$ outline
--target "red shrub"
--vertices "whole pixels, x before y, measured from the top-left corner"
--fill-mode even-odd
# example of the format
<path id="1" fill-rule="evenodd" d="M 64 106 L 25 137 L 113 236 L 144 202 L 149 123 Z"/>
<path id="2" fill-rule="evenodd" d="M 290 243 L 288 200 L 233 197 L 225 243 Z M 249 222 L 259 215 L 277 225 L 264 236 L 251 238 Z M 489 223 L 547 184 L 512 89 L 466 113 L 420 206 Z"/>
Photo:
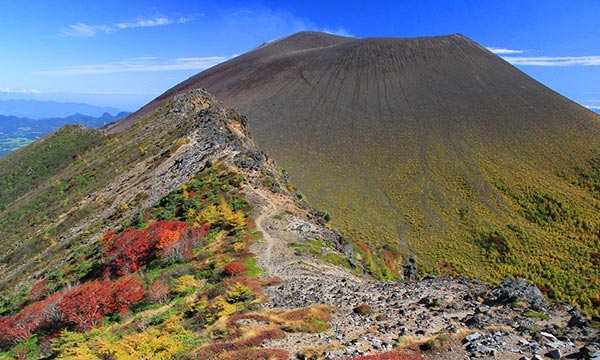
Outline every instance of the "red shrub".
<path id="1" fill-rule="evenodd" d="M 281 337 L 285 336 L 285 332 L 279 328 L 275 327 L 262 330 L 258 333 L 256 335 L 245 338 L 233 340 L 234 341 L 214 342 L 206 345 L 200 348 L 196 353 L 197 358 L 204 359 L 211 359 L 217 357 L 214 355 L 225 355 L 226 358 L 233 359 L 239 359 L 236 357 L 228 357 L 229 354 L 239 351 L 242 349 L 257 347 L 261 345 L 265 340 L 281 338 Z"/>
<path id="2" fill-rule="evenodd" d="M 157 249 L 167 249 L 170 245 L 179 241 L 183 233 L 186 228 L 186 222 L 168 221 L 162 221 L 157 223 L 156 222 L 157 229 L 158 241 L 157 246 L 156 244 Z"/>
<path id="3" fill-rule="evenodd" d="M 112 308 L 119 312 L 124 312 L 128 310 L 131 305 L 141 301 L 144 297 L 145 290 L 142 283 L 138 277 L 134 275 L 129 275 L 118 280 L 111 284 L 112 302 Z"/>
<path id="4" fill-rule="evenodd" d="M 48 327 L 59 321 L 60 317 L 57 310 L 57 305 L 62 299 L 63 293 L 56 293 L 51 296 L 43 300 L 32 304 L 26 307 L 16 314 L 10 317 L 0 318 L 0 347 L 5 349 L 21 342 L 28 338 L 33 333 L 41 328 Z"/>
<path id="5" fill-rule="evenodd" d="M 108 231 L 103 237 L 101 241 L 101 244 L 104 251 L 106 253 L 109 251 L 115 242 L 119 235 L 113 231 Z"/>
<path id="6" fill-rule="evenodd" d="M 225 274 L 231 277 L 249 270 L 250 269 L 246 266 L 238 262 L 231 262 L 224 267 L 224 270 Z"/>
<path id="7" fill-rule="evenodd" d="M 104 237 L 103 242 L 103 248 L 108 259 L 112 261 L 118 274 L 123 275 L 129 274 L 138 270 L 142 265 L 146 263 L 155 244 L 151 238 L 133 228 L 128 228 L 114 238 L 111 233 Z"/>
<path id="8" fill-rule="evenodd" d="M 84 284 L 84 285 L 65 294 L 64 298 L 59 304 L 58 309 L 67 321 L 74 325 L 77 330 L 86 331 L 101 324 L 103 316 L 108 314 L 114 312 L 114 306 L 112 300 L 111 287 L 108 282 L 93 281 Z"/>
<path id="9" fill-rule="evenodd" d="M 139 231 L 133 228 L 128 228 L 119 234 L 109 232 L 103 237 L 102 244 L 106 257 L 111 261 L 118 275 L 125 275 L 130 274 L 138 270 L 156 255 L 157 251 L 167 254 L 172 250 L 172 246 L 178 242 L 181 238 L 181 234 L 185 231 L 186 223 L 177 221 L 159 221 Z"/>
<path id="10" fill-rule="evenodd" d="M 187 230 L 186 232 L 186 223 L 182 222 L 163 222 L 163 226 L 159 231 L 159 240 L 157 245 L 158 253 L 161 258 L 164 262 L 171 263 L 184 260 L 190 260 L 193 256 L 192 250 L 193 250 L 192 240 Z"/>
<path id="11" fill-rule="evenodd" d="M 162 303 L 166 301 L 169 297 L 170 293 L 170 289 L 167 283 L 163 281 L 158 280 L 151 284 L 146 294 L 146 301 L 150 303 Z"/>
<path id="12" fill-rule="evenodd" d="M 118 311 L 122 312 L 127 310 L 131 305 L 143 299 L 145 291 L 141 282 L 137 276 L 130 275 L 114 282 L 108 281 L 91 281 L 75 289 L 64 292 L 58 292 L 42 300 L 36 302 L 24 308 L 18 313 L 10 317 L 0 318 L 0 348 L 6 349 L 25 340 L 35 332 L 45 328 L 56 330 L 57 325 L 68 323 L 78 330 L 85 331 L 99 325 L 104 316 Z"/>
<path id="13" fill-rule="evenodd" d="M 29 296 L 30 300 L 35 301 L 41 300 L 43 298 L 47 296 L 49 292 L 48 289 L 48 285 L 50 283 L 46 280 L 41 280 L 33 285 L 29 292 Z"/>
<path id="14" fill-rule="evenodd" d="M 92 281 L 84 284 L 78 288 L 65 293 L 63 299 L 58 304 L 58 310 L 65 320 L 73 325 L 77 330 L 86 331 L 101 324 L 102 318 L 117 311 L 122 312 L 126 311 L 131 305 L 142 300 L 144 296 L 145 290 L 141 282 L 137 276 L 131 275 L 114 282 L 108 281 Z"/>
<path id="15" fill-rule="evenodd" d="M 369 247 L 363 243 L 359 242 L 357 242 L 356 245 L 357 246 L 363 251 L 366 257 L 371 257 L 372 253 Z"/>
<path id="16" fill-rule="evenodd" d="M 550 291 L 551 290 L 547 287 L 539 284 L 536 284 L 536 286 L 543 294 L 548 295 Z"/>
<path id="17" fill-rule="evenodd" d="M 7 349 L 14 345 L 18 344 L 26 339 L 32 334 L 32 329 L 29 327 L 25 317 L 18 314 L 8 318 L 0 318 L 0 348 Z"/>

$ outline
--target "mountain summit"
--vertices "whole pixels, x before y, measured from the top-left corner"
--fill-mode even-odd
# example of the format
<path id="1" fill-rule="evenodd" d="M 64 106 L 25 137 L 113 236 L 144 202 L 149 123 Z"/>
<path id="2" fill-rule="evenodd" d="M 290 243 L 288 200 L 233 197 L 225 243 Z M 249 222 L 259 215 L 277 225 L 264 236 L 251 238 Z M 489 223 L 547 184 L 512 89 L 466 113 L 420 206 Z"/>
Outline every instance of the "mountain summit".
<path id="1" fill-rule="evenodd" d="M 414 38 L 376 38 L 358 39 L 311 32 L 303 32 L 265 44 L 245 54 L 207 70 L 179 84 L 131 116 L 107 128 L 108 132 L 117 132 L 175 95 L 193 88 L 205 88 L 229 105 L 248 116 L 250 127 L 257 144 L 288 170 L 291 179 L 317 207 L 331 213 L 334 225 L 368 254 L 373 254 L 370 270 L 381 277 L 394 277 L 388 253 L 415 254 L 426 271 L 457 273 L 495 282 L 507 275 L 521 274 L 540 285 L 552 296 L 588 304 L 598 293 L 600 285 L 587 279 L 600 271 L 594 257 L 598 250 L 598 169 L 595 160 L 600 143 L 600 117 L 547 88 L 470 39 L 460 35 Z"/>

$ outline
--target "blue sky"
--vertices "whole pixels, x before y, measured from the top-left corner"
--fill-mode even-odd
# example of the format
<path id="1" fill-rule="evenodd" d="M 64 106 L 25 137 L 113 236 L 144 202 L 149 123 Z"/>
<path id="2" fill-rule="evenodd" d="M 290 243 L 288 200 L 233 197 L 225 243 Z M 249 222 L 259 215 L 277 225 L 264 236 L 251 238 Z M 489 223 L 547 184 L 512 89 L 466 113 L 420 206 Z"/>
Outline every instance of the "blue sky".
<path id="1" fill-rule="evenodd" d="M 586 106 L 600 107 L 600 1 L 594 0 L 436 1 L 429 0 L 381 1 L 227 1 L 173 0 L 169 1 L 115 0 L 90 1 L 42 0 L 0 0 L 0 14 L 4 14 L 0 34 L 0 99 L 27 98 L 86 102 L 96 105 L 111 106 L 134 110 L 172 86 L 208 67 L 247 51 L 266 41 L 304 30 L 314 30 L 358 37 L 384 36 L 407 37 L 461 33 L 484 46 L 489 47 L 525 72 L 560 93 Z"/>

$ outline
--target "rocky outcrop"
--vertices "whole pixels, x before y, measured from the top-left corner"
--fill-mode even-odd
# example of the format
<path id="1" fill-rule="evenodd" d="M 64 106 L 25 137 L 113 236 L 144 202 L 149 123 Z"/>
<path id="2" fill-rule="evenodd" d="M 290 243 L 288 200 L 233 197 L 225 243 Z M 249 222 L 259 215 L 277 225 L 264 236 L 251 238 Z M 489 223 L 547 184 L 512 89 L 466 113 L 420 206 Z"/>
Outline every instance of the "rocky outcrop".
<path id="1" fill-rule="evenodd" d="M 404 280 L 407 281 L 417 281 L 419 278 L 417 271 L 417 267 L 416 258 L 414 255 L 410 255 L 403 269 Z"/>
<path id="2" fill-rule="evenodd" d="M 535 285 L 528 283 L 525 279 L 521 278 L 514 279 L 506 278 L 501 284 L 490 292 L 485 303 L 491 305 L 504 305 L 513 304 L 519 301 L 525 301 L 532 309 L 541 310 L 548 306 L 548 303 L 539 289 Z"/>
<path id="3" fill-rule="evenodd" d="M 599 335 L 597 330 L 587 328 L 565 329 L 569 320 L 569 307 L 564 306 L 550 307 L 546 302 L 548 319 L 531 318 L 526 308 L 515 309 L 498 301 L 497 289 L 492 289 L 476 280 L 444 278 L 431 278 L 409 283 L 387 283 L 330 277 L 315 278 L 298 276 L 266 291 L 270 297 L 269 307 L 292 308 L 321 303 L 337 306 L 341 309 L 334 319 L 333 332 L 325 334 L 320 341 L 313 345 L 332 343 L 337 346 L 337 350 L 329 352 L 330 359 L 342 359 L 361 354 L 384 351 L 401 346 L 408 346 L 407 341 L 433 349 L 424 349 L 427 356 L 437 359 L 491 358 L 516 359 L 520 356 L 529 360 L 534 356 L 546 356 L 543 358 L 558 358 L 583 351 L 590 353 L 594 348 L 593 339 Z M 357 311 L 368 307 L 370 312 Z M 486 293 L 490 298 L 482 298 Z M 429 345 L 420 344 L 430 341 Z"/>

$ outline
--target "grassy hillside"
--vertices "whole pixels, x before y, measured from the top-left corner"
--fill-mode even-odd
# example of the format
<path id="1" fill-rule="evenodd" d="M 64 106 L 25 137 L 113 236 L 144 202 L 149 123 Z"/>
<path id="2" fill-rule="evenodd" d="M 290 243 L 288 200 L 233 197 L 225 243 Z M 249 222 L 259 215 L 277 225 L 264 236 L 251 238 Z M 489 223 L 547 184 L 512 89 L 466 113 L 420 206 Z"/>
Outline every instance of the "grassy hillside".
<path id="1" fill-rule="evenodd" d="M 27 358 L 92 359 L 185 358 L 288 359 L 288 352 L 280 349 L 255 349 L 257 344 L 295 332 L 314 333 L 327 329 L 333 307 L 319 306 L 289 310 L 259 310 L 258 305 L 264 301 L 262 287 L 278 284 L 280 279 L 258 279 L 262 273 L 247 247 L 261 238 L 250 215 L 253 207 L 241 192 L 241 186 L 248 183 L 235 163 L 253 174 L 253 186 L 276 185 L 265 156 L 257 151 L 246 133 L 246 121 L 242 116 L 225 108 L 204 91 L 192 91 L 175 99 L 136 122 L 124 132 L 108 136 L 102 132 L 78 126 L 69 126 L 2 159 L 2 209 L 0 220 L 2 277 L 0 281 L 0 359 Z"/>
<path id="2" fill-rule="evenodd" d="M 0 280 L 0 288 L 5 290 L 19 284 L 28 276 L 32 279 L 67 267 L 74 278 L 84 276 L 90 269 L 90 262 L 78 260 L 99 256 L 97 248 L 92 246 L 107 226 L 138 211 L 140 206 L 150 203 L 197 172 L 205 160 L 219 154 L 217 150 L 239 146 L 241 140 L 228 127 L 242 134 L 239 114 L 229 113 L 204 93 L 197 92 L 173 101 L 163 108 L 157 110 L 118 135 L 108 136 L 97 130 L 91 130 L 78 126 L 69 126 L 0 160 L 0 182 L 2 186 L 0 193 L 0 232 L 2 236 L 1 244 L 0 267 L 4 275 Z M 232 138 L 227 144 L 225 138 Z"/>
<path id="3" fill-rule="evenodd" d="M 101 117 L 95 117 L 77 114 L 63 118 L 51 118 L 40 120 L 11 116 L 6 116 L 0 115 L 0 158 L 22 147 L 27 145 L 44 136 L 64 126 L 71 124 L 77 124 L 92 128 L 96 128 L 125 117 L 129 113 L 121 113 L 116 116 L 105 114 Z"/>
<path id="4" fill-rule="evenodd" d="M 248 250 L 248 246 L 262 236 L 254 228 L 250 214 L 251 206 L 239 191 L 244 178 L 225 164 L 210 164 L 191 179 L 140 212 L 140 216 L 132 218 L 107 232 L 100 242 L 101 257 L 92 260 L 93 275 L 82 280 L 80 285 L 65 286 L 65 278 L 50 274 L 34 283 L 20 300 L 20 306 L 0 320 L 0 359 L 22 358 L 93 359 L 171 358 L 188 359 L 286 359 L 290 356 L 286 350 L 255 348 L 265 340 L 280 338 L 294 332 L 319 332 L 327 329 L 332 307 L 320 306 L 290 310 L 259 310 L 257 305 L 264 301 L 262 287 L 276 284 L 282 280 L 257 278 L 263 271 L 256 267 L 253 255 Z"/>

